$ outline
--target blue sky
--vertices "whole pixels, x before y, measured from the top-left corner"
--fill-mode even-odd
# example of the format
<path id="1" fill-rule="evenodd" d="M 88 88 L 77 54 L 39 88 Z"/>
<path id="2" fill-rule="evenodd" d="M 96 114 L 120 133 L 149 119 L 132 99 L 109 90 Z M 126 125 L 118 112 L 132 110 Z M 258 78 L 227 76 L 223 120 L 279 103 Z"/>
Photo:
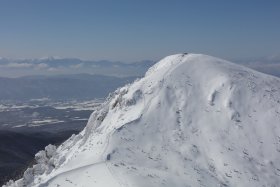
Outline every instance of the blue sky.
<path id="1" fill-rule="evenodd" d="M 102 59 L 128 61 L 136 61 L 146 59 L 155 60 L 170 54 L 182 52 L 191 52 L 208 54 L 228 59 L 270 56 L 280 54 L 280 1 L 276 0 L 266 1 L 262 0 L 161 0 L 60 0 L 0 0 L 0 56 L 12 58 L 36 58 L 47 56 L 74 57 L 97 60 Z"/>

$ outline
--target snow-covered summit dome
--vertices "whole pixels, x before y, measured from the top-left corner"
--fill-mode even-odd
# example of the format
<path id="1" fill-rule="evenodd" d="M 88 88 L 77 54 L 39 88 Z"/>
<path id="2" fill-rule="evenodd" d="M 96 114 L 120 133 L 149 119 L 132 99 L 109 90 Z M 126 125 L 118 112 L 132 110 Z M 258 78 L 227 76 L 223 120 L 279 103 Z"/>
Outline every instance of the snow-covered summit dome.
<path id="1" fill-rule="evenodd" d="M 79 135 L 73 136 L 57 148 L 49 146 L 35 156 L 38 164 L 27 170 L 22 179 L 15 182 L 9 182 L 6 186 L 98 186 L 102 187 L 137 186 L 247 186 L 277 186 L 280 182 L 280 79 L 213 57 L 197 54 L 176 54 L 163 59 L 149 69 L 144 78 L 137 80 L 133 83 L 117 90 L 111 94 L 99 109 L 92 114 L 85 129 Z"/>

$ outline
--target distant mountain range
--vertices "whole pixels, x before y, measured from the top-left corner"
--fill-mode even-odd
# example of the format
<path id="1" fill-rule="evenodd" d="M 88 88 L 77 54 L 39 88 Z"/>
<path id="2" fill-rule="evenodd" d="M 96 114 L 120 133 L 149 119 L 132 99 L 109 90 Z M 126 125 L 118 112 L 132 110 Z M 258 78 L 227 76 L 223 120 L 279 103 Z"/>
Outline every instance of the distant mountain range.
<path id="1" fill-rule="evenodd" d="M 252 69 L 254 69 L 261 72 L 279 77 L 280 77 L 280 56 L 272 56 L 268 57 L 252 58 L 251 59 L 235 60 L 236 63 L 244 65 Z"/>
<path id="2" fill-rule="evenodd" d="M 0 77 L 16 77 L 34 75 L 50 75 L 73 74 L 99 74 L 104 75 L 121 77 L 134 76 L 143 76 L 148 69 L 150 67 L 155 64 L 155 61 L 149 60 L 145 60 L 137 62 L 126 63 L 118 61 L 100 60 L 84 60 L 76 58 L 47 57 L 35 59 L 17 59 L 1 58 L 0 56 Z M 272 56 L 270 57 L 264 57 L 244 59 L 233 59 L 234 62 L 241 64 L 261 72 L 269 74 L 280 77 L 280 56 Z"/>
<path id="3" fill-rule="evenodd" d="M 99 74 L 106 75 L 123 77 L 130 76 L 142 76 L 146 72 L 148 68 L 154 64 L 154 62 L 149 60 L 139 61 L 140 62 L 127 63 L 115 61 L 109 61 L 105 60 L 95 61 L 83 60 L 75 58 L 63 58 L 47 57 L 49 58 L 31 59 L 16 59 L 0 58 L 0 75 L 3 77 L 17 77 L 31 75 L 50 75 L 86 73 L 91 74 Z"/>

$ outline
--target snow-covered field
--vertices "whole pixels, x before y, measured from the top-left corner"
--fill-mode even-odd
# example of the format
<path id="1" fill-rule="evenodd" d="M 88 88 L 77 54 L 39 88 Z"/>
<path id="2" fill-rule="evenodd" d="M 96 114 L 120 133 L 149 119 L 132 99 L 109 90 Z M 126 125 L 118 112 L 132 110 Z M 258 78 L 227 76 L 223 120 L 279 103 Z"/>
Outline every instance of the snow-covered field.
<path id="1" fill-rule="evenodd" d="M 93 99 L 95 100 L 81 101 L 63 102 L 55 102 L 50 105 L 51 106 L 57 109 L 72 109 L 77 111 L 88 110 L 92 110 L 92 111 L 96 109 L 103 101 L 103 99 Z"/>
<path id="2" fill-rule="evenodd" d="M 0 104 L 0 130 L 6 129 L 13 130 L 17 128 L 28 127 L 36 127 L 50 125 L 65 124 L 69 124 L 69 122 L 80 121 L 84 121 L 86 123 L 91 112 L 92 112 L 102 103 L 102 99 L 98 99 L 82 101 L 75 100 L 69 101 L 54 101 L 46 99 L 36 99 L 25 102 L 5 101 Z"/>
<path id="3" fill-rule="evenodd" d="M 37 108 L 42 106 L 47 107 L 47 106 L 52 107 L 56 109 L 61 109 L 63 110 L 68 109 L 72 109 L 76 111 L 91 110 L 93 111 L 97 107 L 103 102 L 103 99 L 97 99 L 82 101 L 73 100 L 69 101 L 68 100 L 64 101 L 54 101 L 46 99 L 42 98 L 44 99 L 34 99 L 29 101 L 31 102 L 24 102 L 15 104 L 11 101 L 12 102 L 7 102 L 4 104 L 0 104 L 0 112 L 9 111 L 13 111 L 26 108 Z"/>
<path id="4" fill-rule="evenodd" d="M 11 181 L 6 186 L 59 186 L 118 187 L 137 186 L 141 187 L 158 186 L 245 186 L 280 186 L 280 79 L 245 68 L 214 57 L 196 54 L 177 54 L 165 58 L 149 69 L 145 77 L 110 94 L 106 101 L 92 114 L 86 127 L 80 134 L 73 136 L 57 148 L 50 146 L 36 154 L 37 164 L 25 172 L 23 178 L 15 182 Z"/>

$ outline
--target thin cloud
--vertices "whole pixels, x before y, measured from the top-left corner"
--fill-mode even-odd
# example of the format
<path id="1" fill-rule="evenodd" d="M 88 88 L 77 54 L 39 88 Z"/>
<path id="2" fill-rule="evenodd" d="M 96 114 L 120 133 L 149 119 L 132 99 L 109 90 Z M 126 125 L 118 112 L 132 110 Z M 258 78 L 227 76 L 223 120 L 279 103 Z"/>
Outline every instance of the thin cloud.
<path id="1" fill-rule="evenodd" d="M 60 70 L 58 68 L 51 67 L 47 69 L 47 70 L 51 72 L 56 72 Z"/>
<path id="2" fill-rule="evenodd" d="M 72 65 L 69 67 L 73 69 L 78 69 L 83 67 L 85 65 L 82 63 L 78 63 L 80 64 Z"/>
<path id="3" fill-rule="evenodd" d="M 27 63 L 8 63 L 10 64 L 2 65 L 2 67 L 11 68 L 26 68 L 33 67 L 33 64 Z"/>
<path id="4" fill-rule="evenodd" d="M 49 65 L 44 63 L 39 63 L 41 64 L 36 64 L 35 67 L 35 69 L 45 69 L 49 68 Z"/>
<path id="5" fill-rule="evenodd" d="M 39 70 L 40 69 L 45 69 L 49 68 L 49 65 L 44 63 L 37 64 L 27 63 L 22 63 L 11 62 L 11 63 L 6 64 L 2 64 L 1 63 L 0 68 L 18 69 L 32 68 L 37 69 Z"/>

